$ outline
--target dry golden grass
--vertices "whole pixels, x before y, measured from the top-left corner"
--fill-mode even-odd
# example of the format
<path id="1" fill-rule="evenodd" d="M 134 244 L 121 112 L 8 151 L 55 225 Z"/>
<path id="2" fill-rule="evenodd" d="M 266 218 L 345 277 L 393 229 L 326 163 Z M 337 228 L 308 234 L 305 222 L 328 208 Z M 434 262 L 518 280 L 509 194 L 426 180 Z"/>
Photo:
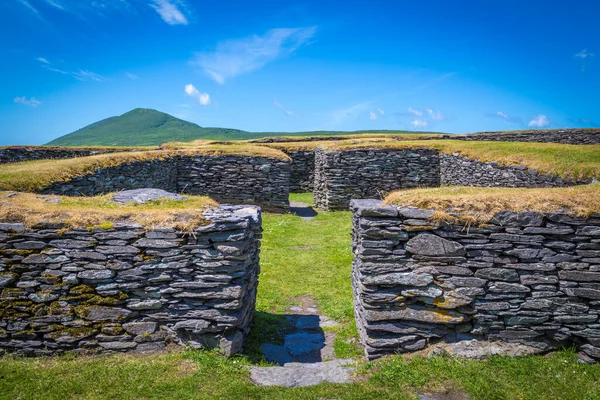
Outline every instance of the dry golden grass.
<path id="1" fill-rule="evenodd" d="M 274 148 L 267 147 L 239 141 L 230 141 L 220 142 L 212 141 L 199 140 L 190 142 L 175 142 L 162 144 L 161 147 L 168 150 L 179 151 L 185 151 L 181 154 L 223 155 L 244 155 L 260 157 L 287 159 L 291 159 L 286 154 Z"/>
<path id="2" fill-rule="evenodd" d="M 600 176 L 600 145 L 572 145 L 548 143 L 498 142 L 476 141 L 469 142 L 457 140 L 445 140 L 383 141 L 347 140 L 349 141 L 324 143 L 322 147 L 328 151 L 339 151 L 357 149 L 378 149 L 431 148 L 447 154 L 457 153 L 465 157 L 485 162 L 494 161 L 501 165 L 514 166 L 522 165 L 548 175 L 559 176 L 567 180 L 592 178 Z"/>
<path id="3" fill-rule="evenodd" d="M 209 144 L 180 150 L 162 150 L 116 153 L 103 154 L 91 156 L 57 160 L 40 160 L 0 165 L 0 190 L 12 190 L 26 192 L 34 192 L 39 191 L 55 183 L 68 181 L 72 178 L 92 173 L 98 169 L 144 161 L 161 160 L 180 155 L 203 155 L 208 156 L 231 155 L 243 155 L 283 159 L 290 159 L 287 155 L 279 150 L 245 144 L 234 144 L 230 145 L 216 144 Z"/>
<path id="4" fill-rule="evenodd" d="M 435 219 L 453 222 L 462 222 L 480 224 L 484 224 L 489 221 L 494 214 L 502 210 L 550 212 L 565 211 L 575 216 L 586 217 L 596 213 L 600 213 L 600 184 L 594 184 L 561 188 L 493 188 L 471 187 L 446 187 L 426 189 L 416 189 L 395 191 L 387 196 L 384 201 L 385 205 L 410 206 L 436 210 Z"/>
<path id="5" fill-rule="evenodd" d="M 188 200 L 178 200 L 162 199 L 142 204 L 132 203 L 118 204 L 111 201 L 113 194 L 91 197 L 73 197 L 10 192 L 0 192 L 0 222 L 18 222 L 31 226 L 41 222 L 60 222 L 65 223 L 71 227 L 86 228 L 98 226 L 103 227 L 108 227 L 117 222 L 136 222 L 147 228 L 165 226 L 174 227 L 186 231 L 191 231 L 197 227 L 206 223 L 203 214 L 207 209 L 217 206 L 217 202 L 206 196 L 188 196 Z M 59 198 L 59 203 L 48 202 Z"/>

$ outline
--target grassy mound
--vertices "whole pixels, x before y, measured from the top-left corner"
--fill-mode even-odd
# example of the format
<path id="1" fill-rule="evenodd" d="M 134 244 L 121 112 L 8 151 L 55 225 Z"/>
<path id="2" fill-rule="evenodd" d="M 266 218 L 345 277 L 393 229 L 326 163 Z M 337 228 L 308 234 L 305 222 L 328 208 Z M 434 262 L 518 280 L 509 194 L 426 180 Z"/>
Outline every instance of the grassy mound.
<path id="1" fill-rule="evenodd" d="M 90 197 L 44 196 L 28 193 L 0 192 L 0 222 L 16 222 L 23 223 L 27 226 L 33 226 L 41 222 L 64 223 L 73 228 L 108 227 L 117 222 L 136 222 L 145 227 L 162 226 L 176 227 L 183 230 L 190 231 L 197 227 L 206 223 L 203 214 L 206 209 L 217 206 L 217 202 L 206 196 L 190 196 L 185 200 L 179 200 L 163 199 L 141 204 L 134 203 L 118 204 L 111 201 L 112 194 Z"/>
<path id="2" fill-rule="evenodd" d="M 208 156 L 231 155 L 243 155 L 283 159 L 290 159 L 286 154 L 277 150 L 243 143 L 229 145 L 213 144 L 203 144 L 189 147 L 182 150 L 161 150 L 102 154 L 93 156 L 56 160 L 40 160 L 0 165 L 0 190 L 10 190 L 26 192 L 34 192 L 39 191 L 54 183 L 65 182 L 77 177 L 87 175 L 99 169 L 138 162 L 157 160 L 161 160 L 180 155 L 201 155 Z"/>
<path id="3" fill-rule="evenodd" d="M 566 211 L 576 216 L 585 217 L 600 213 L 600 183 L 593 184 L 563 188 L 495 188 L 473 187 L 444 187 L 438 188 L 402 190 L 393 192 L 385 198 L 384 204 L 404 207 L 409 206 L 436 210 L 435 219 L 453 222 L 460 221 L 478 223 L 487 223 L 494 214 L 502 210 L 547 212 Z"/>
<path id="4" fill-rule="evenodd" d="M 585 179 L 600 176 L 600 145 L 573 145 L 549 143 L 497 142 L 475 141 L 470 142 L 457 140 L 398 141 L 376 140 L 366 141 L 361 139 L 327 143 L 320 146 L 329 151 L 339 151 L 357 149 L 375 149 L 432 148 L 447 154 L 457 154 L 472 159 L 484 162 L 496 162 L 501 165 L 510 166 L 517 166 L 522 165 L 544 174 L 561 177 L 568 180 L 575 179 Z"/>

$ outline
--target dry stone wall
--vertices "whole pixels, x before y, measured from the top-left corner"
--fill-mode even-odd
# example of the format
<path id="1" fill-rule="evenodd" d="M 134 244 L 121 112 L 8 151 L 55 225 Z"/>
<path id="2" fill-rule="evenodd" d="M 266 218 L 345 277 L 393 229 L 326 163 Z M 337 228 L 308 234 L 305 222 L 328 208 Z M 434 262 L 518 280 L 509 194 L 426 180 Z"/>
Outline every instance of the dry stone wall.
<path id="1" fill-rule="evenodd" d="M 200 156 L 182 157 L 178 162 L 177 191 L 191 194 L 208 195 L 219 201 L 241 204 L 257 204 L 270 211 L 286 211 L 289 207 L 290 169 L 290 161 L 282 159 L 233 155 L 227 156 Z"/>
<path id="2" fill-rule="evenodd" d="M 558 176 L 554 176 L 538 173 L 538 171 L 522 166 L 502 166 L 495 162 L 483 162 L 471 159 L 455 154 L 440 154 L 439 158 L 440 162 L 440 182 L 442 186 L 472 186 L 495 187 L 559 187 L 580 184 L 587 184 L 592 183 L 593 179 L 581 180 L 565 180 Z"/>
<path id="3" fill-rule="evenodd" d="M 588 144 L 600 144 L 600 129 L 558 129 L 556 130 L 535 130 L 522 132 L 518 133 L 486 132 L 463 135 L 444 135 L 439 138 L 444 139 L 463 140 L 472 141 L 500 141 L 523 142 L 549 142 L 567 144 L 583 145 Z"/>
<path id="4" fill-rule="evenodd" d="M 126 148 L 121 149 L 117 148 L 110 149 L 108 148 L 86 149 L 71 149 L 66 147 L 22 146 L 13 146 L 9 147 L 0 147 L 0 164 L 47 159 L 62 159 L 87 156 L 108 153 L 128 151 L 133 150 Z"/>
<path id="5" fill-rule="evenodd" d="M 99 169 L 93 173 L 75 178 L 67 182 L 55 183 L 42 191 L 46 194 L 79 195 L 88 196 L 128 189 L 147 188 L 155 188 L 173 192 L 180 192 L 197 195 L 207 195 L 221 202 L 229 202 L 237 204 L 257 204 L 268 210 L 275 211 L 286 211 L 289 207 L 290 161 L 282 159 L 235 155 L 210 156 L 199 155 L 195 156 L 175 156 L 159 160 L 137 162 Z"/>
<path id="6" fill-rule="evenodd" d="M 549 350 L 565 345 L 576 345 L 585 360 L 600 360 L 600 214 L 585 219 L 557 213 L 543 215 L 535 212 L 499 212 L 486 227 L 466 227 L 432 221 L 433 211 L 414 208 L 381 207 L 381 202 L 374 200 L 355 200 L 351 206 L 353 212 L 353 284 L 356 318 L 361 341 L 365 346 L 367 358 L 372 359 L 391 353 L 417 351 L 436 341 L 452 342 L 473 339 L 514 342 Z"/>
<path id="7" fill-rule="evenodd" d="M 303 150 L 293 151 L 282 149 L 280 150 L 284 152 L 292 159 L 290 178 L 290 192 L 295 193 L 301 193 L 312 192 L 314 188 L 315 150 Z"/>
<path id="8" fill-rule="evenodd" d="M 366 149 L 339 151 L 326 151 L 322 149 L 316 149 L 315 156 L 314 200 L 316 207 L 325 210 L 347 209 L 352 199 L 379 197 L 394 190 L 408 188 L 440 186 L 440 169 L 439 154 L 436 150 L 426 149 Z"/>
<path id="9" fill-rule="evenodd" d="M 163 349 L 168 344 L 206 348 L 218 347 L 226 356 L 238 352 L 242 346 L 254 314 L 259 260 L 261 229 L 260 209 L 252 206 L 223 206 L 205 213 L 207 223 L 190 234 L 171 229 L 144 230 L 137 224 L 121 224 L 109 229 L 66 229 L 60 224 L 45 224 L 29 229 L 20 224 L 0 223 L 0 353 L 13 352 L 25 355 L 51 355 L 69 351 L 86 352 L 142 351 Z"/>

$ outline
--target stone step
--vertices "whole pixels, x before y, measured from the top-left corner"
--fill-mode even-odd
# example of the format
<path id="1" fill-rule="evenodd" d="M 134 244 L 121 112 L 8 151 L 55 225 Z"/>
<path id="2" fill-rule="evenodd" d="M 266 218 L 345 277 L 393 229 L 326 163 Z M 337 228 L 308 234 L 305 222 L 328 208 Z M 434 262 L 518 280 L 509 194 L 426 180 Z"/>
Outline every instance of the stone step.
<path id="1" fill-rule="evenodd" d="M 311 386 L 326 382 L 331 383 L 348 383 L 352 382 L 351 375 L 354 370 L 352 366 L 355 361 L 348 359 L 341 359 L 332 361 L 313 363 L 289 363 L 276 367 L 249 367 L 252 382 L 262 386 L 271 386 L 298 387 Z"/>

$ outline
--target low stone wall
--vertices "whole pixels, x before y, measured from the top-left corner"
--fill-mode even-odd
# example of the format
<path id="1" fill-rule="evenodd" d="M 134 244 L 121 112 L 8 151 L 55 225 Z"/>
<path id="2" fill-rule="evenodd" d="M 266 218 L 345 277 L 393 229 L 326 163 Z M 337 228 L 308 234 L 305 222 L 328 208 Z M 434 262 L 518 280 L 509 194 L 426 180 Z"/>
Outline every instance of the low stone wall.
<path id="1" fill-rule="evenodd" d="M 168 158 L 163 160 L 139 161 L 112 167 L 100 168 L 93 173 L 74 178 L 68 181 L 52 184 L 41 192 L 45 194 L 55 194 L 71 196 L 90 196 L 122 190 L 144 188 L 153 188 L 162 189 L 171 192 L 177 192 L 178 158 Z"/>
<path id="2" fill-rule="evenodd" d="M 437 150 L 427 149 L 366 149 L 338 151 L 326 151 L 319 148 L 315 153 L 314 203 L 316 207 L 324 210 L 347 209 L 351 199 L 362 198 L 382 197 L 387 193 L 397 189 L 421 187 L 431 187 L 440 185 L 439 155 Z"/>
<path id="3" fill-rule="evenodd" d="M 516 133 L 488 132 L 484 132 L 465 135 L 443 135 L 441 139 L 463 140 L 474 141 L 500 141 L 523 142 L 547 142 L 567 144 L 600 144 L 600 129 L 557 129 L 553 130 L 535 130 Z"/>
<path id="4" fill-rule="evenodd" d="M 351 206 L 353 212 L 353 285 L 357 326 L 368 358 L 373 359 L 386 354 L 419 350 L 436 341 L 453 342 L 460 340 L 477 339 L 517 342 L 544 350 L 575 344 L 587 360 L 600 359 L 600 215 L 589 219 L 575 218 L 559 213 L 543 215 L 533 212 L 499 212 L 487 226 L 480 228 L 436 223 L 430 219 L 434 211 L 412 208 L 381 207 L 381 202 L 374 200 L 355 200 Z"/>
<path id="5" fill-rule="evenodd" d="M 120 149 L 116 148 L 78 149 L 78 148 L 71 149 L 67 147 L 55 147 L 33 146 L 11 146 L 9 147 L 0 147 L 0 164 L 47 159 L 63 159 L 87 156 L 108 153 L 130 151 L 134 150 L 127 148 Z"/>
<path id="6" fill-rule="evenodd" d="M 259 260 L 259 240 L 261 236 L 261 222 L 260 209 L 250 206 L 222 206 L 204 214 L 209 223 L 189 234 L 172 229 L 143 230 L 139 225 L 116 225 L 111 229 L 65 229 L 59 224 L 48 224 L 29 229 L 20 224 L 0 224 L 0 356 L 4 351 L 30 355 L 51 355 L 67 351 L 84 352 L 137 351 L 160 350 L 168 344 L 206 348 L 219 347 L 226 356 L 238 352 L 242 346 L 254 314 Z"/>
<path id="7" fill-rule="evenodd" d="M 218 201 L 239 204 L 257 204 L 270 211 L 286 211 L 289 207 L 290 161 L 281 159 L 238 155 L 230 155 L 212 156 L 198 155 L 196 156 L 175 156 L 159 160 L 136 162 L 100 169 L 91 174 L 78 177 L 66 182 L 56 183 L 43 190 L 44 194 L 81 195 L 88 196 L 128 189 L 147 188 L 155 188 L 173 192 L 210 196 Z"/>
<path id="8" fill-rule="evenodd" d="M 495 162 L 483 162 L 471 159 L 455 154 L 440 154 L 439 158 L 440 162 L 440 172 L 441 176 L 440 181 L 442 186 L 473 186 L 496 187 L 559 187 L 580 184 L 589 184 L 593 179 L 569 181 L 564 180 L 560 177 L 541 174 L 535 170 L 522 166 L 502 166 Z"/>
<path id="9" fill-rule="evenodd" d="M 306 150 L 292 151 L 281 149 L 284 152 L 292 159 L 290 179 L 290 192 L 295 193 L 299 193 L 312 192 L 314 188 L 315 150 Z"/>
<path id="10" fill-rule="evenodd" d="M 282 159 L 250 156 L 229 155 L 227 156 L 201 156 L 183 157 L 179 160 L 177 184 L 178 191 L 184 193 L 210 196 L 219 201 L 246 204 L 257 204 L 270 211 L 284 211 L 289 209 L 290 161 Z"/>

